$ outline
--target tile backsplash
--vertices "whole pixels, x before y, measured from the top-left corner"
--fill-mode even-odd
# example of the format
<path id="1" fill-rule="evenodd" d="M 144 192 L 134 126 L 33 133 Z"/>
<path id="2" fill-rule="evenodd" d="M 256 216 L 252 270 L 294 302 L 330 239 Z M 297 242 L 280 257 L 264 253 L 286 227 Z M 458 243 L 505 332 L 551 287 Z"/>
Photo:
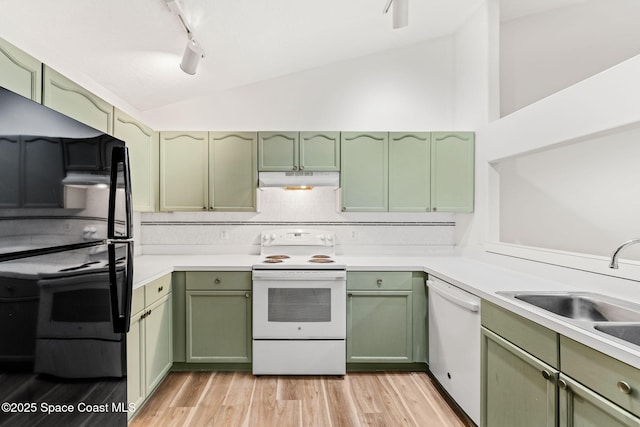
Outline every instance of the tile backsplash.
<path id="1" fill-rule="evenodd" d="M 332 231 L 336 234 L 337 251 L 341 253 L 387 251 L 411 253 L 453 248 L 455 244 L 455 214 L 424 212 L 410 213 L 388 212 L 340 212 L 339 191 L 317 188 L 311 191 L 289 191 L 275 189 L 258 190 L 259 212 L 197 212 L 141 213 L 139 242 L 144 253 L 259 253 L 260 233 L 265 230 L 284 228 L 308 228 Z"/>

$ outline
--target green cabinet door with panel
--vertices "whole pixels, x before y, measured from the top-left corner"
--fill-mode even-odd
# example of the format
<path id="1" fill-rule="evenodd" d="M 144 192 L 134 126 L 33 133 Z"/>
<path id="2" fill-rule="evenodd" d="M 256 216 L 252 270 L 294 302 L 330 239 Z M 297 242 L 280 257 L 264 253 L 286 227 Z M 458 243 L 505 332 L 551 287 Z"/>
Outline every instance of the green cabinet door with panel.
<path id="1" fill-rule="evenodd" d="M 114 114 L 114 136 L 119 139 L 125 141 L 128 148 L 131 168 L 132 202 L 135 211 L 149 212 L 158 211 L 158 179 L 159 157 L 159 134 L 147 126 L 134 119 L 122 111 L 115 109 Z"/>
<path id="2" fill-rule="evenodd" d="M 257 163 L 257 134 L 249 132 L 209 132 L 209 209 L 217 211 L 256 211 Z"/>
<path id="3" fill-rule="evenodd" d="M 295 171 L 299 169 L 299 132 L 260 132 L 258 135 L 258 167 L 259 171 Z"/>
<path id="4" fill-rule="evenodd" d="M 489 330 L 483 327 L 481 331 L 481 427 L 557 427 L 557 406 L 558 390 L 556 383 L 559 371 Z"/>
<path id="5" fill-rule="evenodd" d="M 473 212 L 474 206 L 474 168 L 475 136 L 473 132 L 432 132 L 431 137 L 431 205 L 433 211 L 444 212 Z"/>
<path id="6" fill-rule="evenodd" d="M 160 132 L 160 211 L 206 211 L 208 206 L 208 132 L 164 132 Z"/>
<path id="7" fill-rule="evenodd" d="M 250 363 L 252 333 L 251 272 L 186 272 L 186 363 Z"/>
<path id="8" fill-rule="evenodd" d="M 639 418 L 569 377 L 561 373 L 558 383 L 560 388 L 559 397 L 559 426 L 562 427 L 632 427 L 636 427 L 640 426 L 640 418 Z"/>
<path id="9" fill-rule="evenodd" d="M 134 405 L 135 411 L 132 411 L 128 414 L 130 419 L 141 406 L 146 397 L 145 357 L 144 308 L 145 310 L 144 297 L 144 287 L 133 290 L 131 309 L 130 327 L 126 337 L 127 353 L 127 397 L 128 403 Z"/>
<path id="10" fill-rule="evenodd" d="M 299 137 L 299 169 L 306 171 L 340 171 L 340 132 L 300 132 Z"/>
<path id="11" fill-rule="evenodd" d="M 173 363 L 172 320 L 171 276 L 169 275 L 164 278 L 145 286 L 145 301 L 147 306 L 144 318 L 145 340 L 145 386 L 148 394 L 152 393 L 169 371 Z"/>
<path id="12" fill-rule="evenodd" d="M 113 128 L 113 118 L 114 110 L 113 106 L 105 101 L 48 66 L 44 64 L 43 71 L 43 105 L 53 109 L 93 128 L 108 134 L 112 134 Z"/>
<path id="13" fill-rule="evenodd" d="M 431 171 L 430 166 L 431 160 L 431 133 L 423 132 L 408 133 L 402 132 L 391 132 L 389 136 L 389 180 L 388 184 L 389 200 L 389 211 L 420 212 L 431 211 Z"/>
<path id="14" fill-rule="evenodd" d="M 388 133 L 384 132 L 342 132 L 341 137 L 341 171 L 342 211 L 388 211 L 388 158 L 389 148 Z"/>
<path id="15" fill-rule="evenodd" d="M 42 99 L 42 63 L 6 41 L 0 38 L 0 86 L 40 103 Z"/>
<path id="16" fill-rule="evenodd" d="M 413 327 L 412 274 L 408 272 L 348 272 L 347 279 L 347 363 L 413 363 L 413 342 L 414 332 Z"/>

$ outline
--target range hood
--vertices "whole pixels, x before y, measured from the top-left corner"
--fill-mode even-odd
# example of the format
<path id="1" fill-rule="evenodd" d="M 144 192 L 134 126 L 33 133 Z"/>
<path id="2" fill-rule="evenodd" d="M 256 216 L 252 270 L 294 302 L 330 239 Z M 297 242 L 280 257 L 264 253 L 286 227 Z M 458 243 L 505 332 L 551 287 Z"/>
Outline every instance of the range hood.
<path id="1" fill-rule="evenodd" d="M 304 190 L 311 189 L 315 187 L 327 187 L 335 189 L 339 187 L 339 172 L 320 172 L 298 171 L 293 171 L 289 172 L 259 172 L 259 188 L 272 188 L 274 187 L 295 190 Z"/>

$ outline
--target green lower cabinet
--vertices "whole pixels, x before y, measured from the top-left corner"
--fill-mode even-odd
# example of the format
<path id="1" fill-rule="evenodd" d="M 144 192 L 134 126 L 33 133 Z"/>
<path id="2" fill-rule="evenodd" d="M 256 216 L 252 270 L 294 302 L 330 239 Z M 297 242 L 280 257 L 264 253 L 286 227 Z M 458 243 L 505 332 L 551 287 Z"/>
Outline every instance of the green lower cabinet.
<path id="1" fill-rule="evenodd" d="M 584 386 L 563 374 L 560 374 L 559 386 L 561 390 L 559 396 L 559 427 L 566 427 L 581 426 L 588 427 L 607 427 L 640 426 L 640 419 L 629 412 L 623 409 Z"/>
<path id="2" fill-rule="evenodd" d="M 147 314 L 144 319 L 145 325 L 145 355 L 146 387 L 147 393 L 151 393 L 160 383 L 169 371 L 173 363 L 172 320 L 172 304 L 171 295 L 167 295 L 151 305 L 147 310 Z"/>
<path id="3" fill-rule="evenodd" d="M 347 305 L 347 363 L 408 363 L 413 361 L 412 291 L 349 291 Z"/>
<path id="4" fill-rule="evenodd" d="M 482 343 L 481 377 L 481 426 L 492 427 L 529 427 L 557 426 L 557 409 L 558 389 L 555 383 L 560 372 L 483 327 L 481 334 Z"/>
<path id="5" fill-rule="evenodd" d="M 127 352 L 127 399 L 129 404 L 133 404 L 136 410 L 129 413 L 129 419 L 135 414 L 146 398 L 145 363 L 145 344 L 144 321 L 144 288 L 139 288 L 133 291 L 132 312 L 130 323 L 130 328 L 126 338 Z"/>
<path id="6" fill-rule="evenodd" d="M 240 291 L 187 291 L 186 298 L 187 333 L 186 337 L 186 362 L 217 363 L 251 363 L 251 307 L 251 291 L 242 290 Z"/>

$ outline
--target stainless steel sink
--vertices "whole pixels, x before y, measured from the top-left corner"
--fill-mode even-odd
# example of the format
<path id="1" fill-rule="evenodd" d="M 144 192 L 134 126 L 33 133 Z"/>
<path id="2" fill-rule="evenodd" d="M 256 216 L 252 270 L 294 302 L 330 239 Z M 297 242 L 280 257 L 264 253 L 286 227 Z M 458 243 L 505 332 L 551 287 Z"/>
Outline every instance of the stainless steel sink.
<path id="1" fill-rule="evenodd" d="M 561 295 L 516 295 L 515 298 L 536 306 L 561 316 L 579 320 L 596 321 L 631 322 L 640 321 L 640 306 L 635 310 L 620 305 L 625 302 L 613 302 L 603 300 L 603 296 L 597 295 L 571 294 Z"/>
<path id="2" fill-rule="evenodd" d="M 603 336 L 635 345 L 640 347 L 640 304 L 614 298 L 601 294 L 585 292 L 497 292 L 497 294 L 529 304 L 549 313 L 560 317 L 570 323 Z"/>
<path id="3" fill-rule="evenodd" d="M 551 292 L 497 292 L 502 295 L 509 296 L 560 316 L 578 321 L 599 322 L 640 322 L 640 304 L 636 304 L 599 294 L 583 292 L 567 292 L 563 293 Z"/>
<path id="4" fill-rule="evenodd" d="M 640 346 L 640 323 L 624 324 L 595 324 L 594 329 L 603 333 L 624 341 Z"/>

